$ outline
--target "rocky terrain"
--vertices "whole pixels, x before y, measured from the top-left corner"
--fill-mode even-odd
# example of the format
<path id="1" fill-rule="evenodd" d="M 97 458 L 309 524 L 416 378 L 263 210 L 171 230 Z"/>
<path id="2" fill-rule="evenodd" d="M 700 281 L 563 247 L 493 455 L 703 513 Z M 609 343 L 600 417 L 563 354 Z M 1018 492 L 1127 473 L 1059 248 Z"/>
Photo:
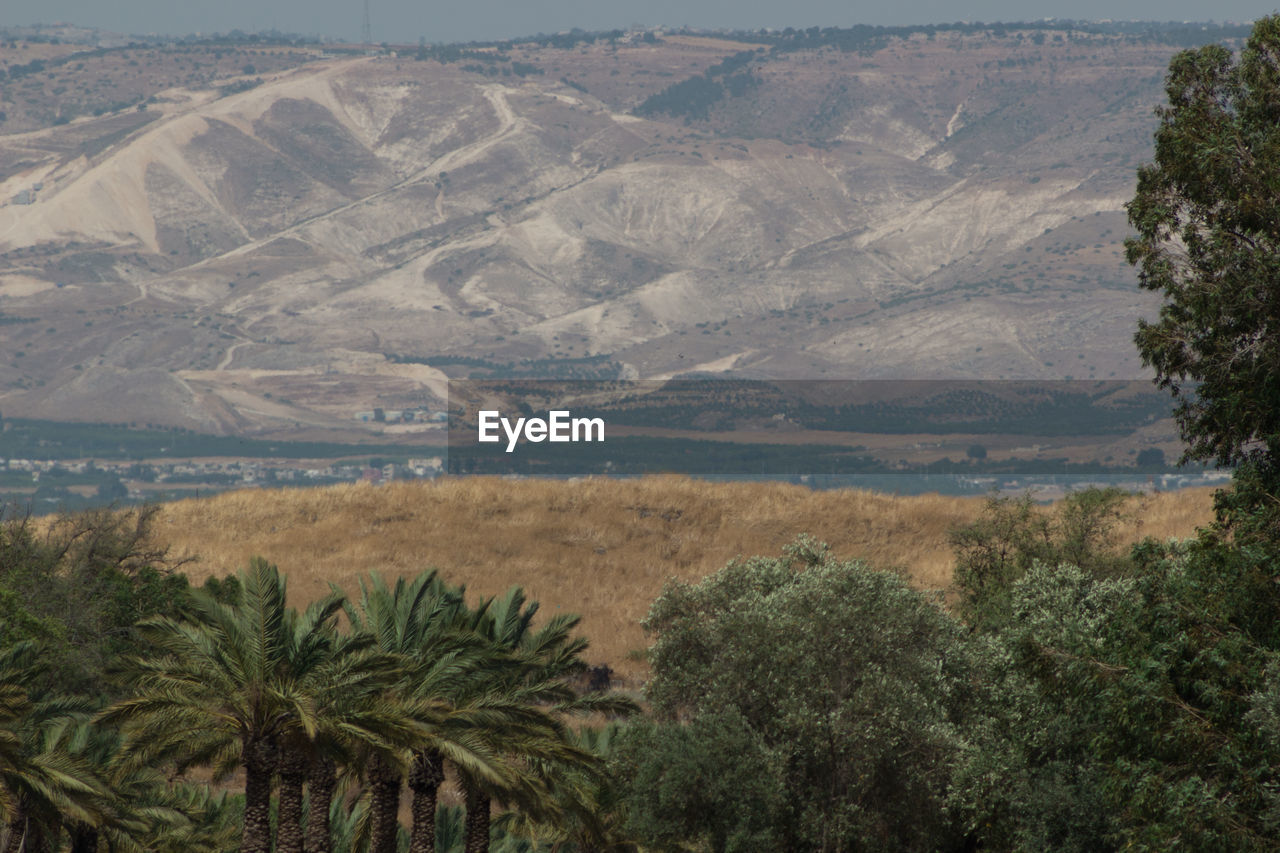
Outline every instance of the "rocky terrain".
<path id="1" fill-rule="evenodd" d="M 91 50 L 0 41 L 0 413 L 52 419 L 164 424 L 214 432 L 290 434 L 395 428 L 355 422 L 356 411 L 430 405 L 451 375 L 662 377 L 696 371 L 767 377 L 1126 378 L 1142 374 L 1130 341 L 1137 318 L 1155 307 L 1123 261 L 1124 211 L 1137 167 L 1147 156 L 1171 46 L 1163 39 L 1085 28 L 966 27 L 848 39 L 648 32 L 488 46 L 336 51 L 317 46 L 155 45 Z"/>

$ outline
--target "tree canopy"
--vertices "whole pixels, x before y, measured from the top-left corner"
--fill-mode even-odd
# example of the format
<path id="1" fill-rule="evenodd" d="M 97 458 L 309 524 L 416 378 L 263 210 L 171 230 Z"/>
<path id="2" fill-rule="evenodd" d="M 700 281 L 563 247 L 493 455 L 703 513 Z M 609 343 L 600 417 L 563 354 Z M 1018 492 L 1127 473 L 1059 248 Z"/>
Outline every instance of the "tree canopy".
<path id="1" fill-rule="evenodd" d="M 1129 220 L 1138 233 L 1126 243 L 1128 261 L 1138 267 L 1141 286 L 1165 296 L 1157 322 L 1141 322 L 1135 339 L 1144 364 L 1155 368 L 1158 383 L 1172 392 L 1188 458 L 1210 460 L 1227 467 L 1250 462 L 1273 480 L 1280 475 L 1280 16 L 1259 19 L 1238 59 L 1223 45 L 1210 45 L 1176 54 L 1166 80 L 1167 105 L 1159 108 L 1154 160 L 1139 169 L 1137 192 L 1128 205 Z"/>
<path id="2" fill-rule="evenodd" d="M 831 851 L 936 849 L 953 835 L 943 804 L 951 762 L 958 752 L 966 692 L 966 647 L 962 629 L 938 604 L 893 573 L 877 571 L 860 562 L 835 560 L 821 543 L 802 537 L 781 557 L 735 561 L 698 584 L 671 583 L 654 604 L 645 625 L 658 636 L 649 656 L 654 670 L 647 692 L 658 720 L 678 728 L 680 718 L 693 721 L 688 731 L 639 730 L 641 749 L 630 749 L 635 764 L 623 774 L 634 780 L 652 779 L 665 755 L 697 746 L 734 756 L 691 753 L 660 776 L 682 773 L 704 807 L 690 811 L 681 788 L 633 792 L 632 826 L 654 842 L 671 841 L 670 832 L 704 838 L 717 850 Z M 735 779 L 732 790 L 709 778 Z"/>

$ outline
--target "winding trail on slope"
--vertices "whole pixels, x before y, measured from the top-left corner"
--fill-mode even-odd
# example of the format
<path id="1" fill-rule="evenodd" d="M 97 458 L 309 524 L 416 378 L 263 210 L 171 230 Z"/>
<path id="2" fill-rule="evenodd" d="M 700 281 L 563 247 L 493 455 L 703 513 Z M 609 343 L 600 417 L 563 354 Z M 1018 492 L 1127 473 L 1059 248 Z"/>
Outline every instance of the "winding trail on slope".
<path id="1" fill-rule="evenodd" d="M 223 357 L 215 368 L 215 370 L 220 371 L 227 369 L 233 360 L 235 351 L 239 348 L 253 342 L 251 340 L 243 339 L 231 345 L 227 349 Z"/>

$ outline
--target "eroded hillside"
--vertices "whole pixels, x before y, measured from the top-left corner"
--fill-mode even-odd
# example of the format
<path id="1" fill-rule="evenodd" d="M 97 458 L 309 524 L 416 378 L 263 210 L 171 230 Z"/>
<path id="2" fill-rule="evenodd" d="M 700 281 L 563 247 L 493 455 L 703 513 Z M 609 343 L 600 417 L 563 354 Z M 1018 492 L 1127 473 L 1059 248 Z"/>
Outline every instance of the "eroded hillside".
<path id="1" fill-rule="evenodd" d="M 1130 338 L 1138 316 L 1154 304 L 1138 291 L 1119 249 L 1135 166 L 1147 156 L 1162 76 L 1173 48 L 1119 35 L 1001 31 L 919 33 L 845 51 L 834 45 L 799 49 L 686 35 L 511 46 L 506 50 L 327 56 L 315 51 L 267 52 L 253 64 L 234 54 L 201 64 L 171 48 L 127 108 L 0 136 L 0 409 L 46 418 L 159 423 L 227 432 L 352 428 L 356 411 L 427 403 L 463 368 L 564 375 L 664 376 L 697 369 L 776 377 L 1126 377 L 1139 373 Z M 69 97 L 76 84 L 71 57 L 48 73 L 57 86 L 31 95 L 31 72 L 4 82 L 4 99 Z M 141 48 L 116 69 L 128 75 L 153 63 Z M 17 110 L 28 126 L 43 112 Z"/>

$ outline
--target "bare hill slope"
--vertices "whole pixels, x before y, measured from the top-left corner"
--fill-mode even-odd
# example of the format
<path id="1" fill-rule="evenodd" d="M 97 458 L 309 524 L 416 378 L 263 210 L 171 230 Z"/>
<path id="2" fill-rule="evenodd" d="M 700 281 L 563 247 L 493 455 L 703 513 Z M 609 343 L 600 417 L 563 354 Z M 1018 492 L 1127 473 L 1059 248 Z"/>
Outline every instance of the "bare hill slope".
<path id="1" fill-rule="evenodd" d="M 353 427 L 355 411 L 422 404 L 441 392 L 460 355 L 499 371 L 658 376 L 699 368 L 770 377 L 1106 377 L 1138 374 L 1130 333 L 1149 300 L 1137 292 L 1118 248 L 1135 165 L 1147 156 L 1160 81 L 1172 48 L 1139 38 L 1085 32 L 1039 33 L 998 30 L 889 37 L 856 51 L 825 45 L 801 50 L 682 35 L 452 53 L 329 57 L 296 48 L 224 54 L 209 48 L 151 48 L 66 56 L 50 70 L 10 77 L 0 90 L 19 130 L 0 137 L 0 311 L 6 342 L 0 362 L 0 409 L 46 418 L 161 423 L 224 432 Z M 79 115 L 100 78 L 133 92 L 126 108 Z M 65 105 L 52 126 L 39 126 L 49 103 Z"/>
<path id="2" fill-rule="evenodd" d="M 156 538 L 177 556 L 196 558 L 185 568 L 197 581 L 244 567 L 251 556 L 262 555 L 287 572 L 295 605 L 327 593 L 330 582 L 354 592 L 359 577 L 374 569 L 395 576 L 436 566 L 451 583 L 465 583 L 474 594 L 490 595 L 520 583 L 547 608 L 583 614 L 582 632 L 592 641 L 591 659 L 630 674 L 640 666 L 628 654 L 647 645 L 639 624 L 667 578 L 698 579 L 738 556 L 775 555 L 802 532 L 826 541 L 840 558 L 863 558 L 877 567 L 901 569 L 921 588 L 946 589 L 950 583 L 952 555 L 946 540 L 947 530 L 977 517 L 983 499 L 938 496 L 896 497 L 866 491 L 814 491 L 801 486 L 758 483 L 709 483 L 672 476 L 631 480 L 544 481 L 479 478 L 296 490 L 253 490 L 164 504 L 155 527 Z M 1210 489 L 1196 489 L 1129 499 L 1121 541 L 1188 536 L 1212 519 Z"/>

